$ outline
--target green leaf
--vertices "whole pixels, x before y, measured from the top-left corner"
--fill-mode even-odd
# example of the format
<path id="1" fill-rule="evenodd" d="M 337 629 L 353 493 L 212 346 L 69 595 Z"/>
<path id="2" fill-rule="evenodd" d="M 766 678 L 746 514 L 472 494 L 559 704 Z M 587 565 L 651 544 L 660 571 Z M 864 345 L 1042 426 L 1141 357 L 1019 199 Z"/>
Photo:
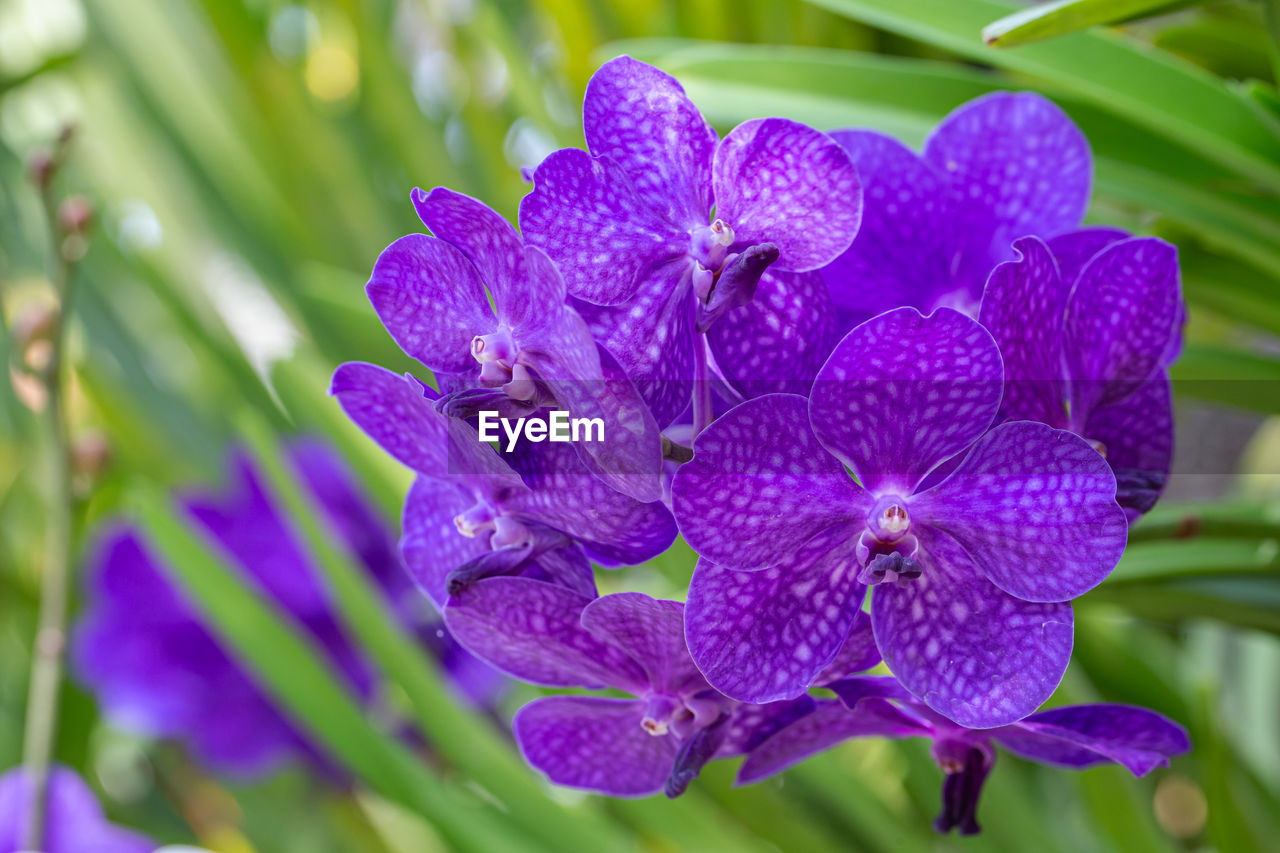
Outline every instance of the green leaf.
<path id="1" fill-rule="evenodd" d="M 1235 347 L 1193 343 L 1188 344 L 1179 360 L 1172 367 L 1171 374 L 1175 384 L 1175 395 L 1186 394 L 1201 400 L 1228 405 L 1248 410 L 1280 413 L 1280 395 L 1275 392 L 1280 386 L 1280 360 Z"/>
<path id="2" fill-rule="evenodd" d="M 414 758 L 410 748 L 373 727 L 361 709 L 323 660 L 323 652 L 257 591 L 244 584 L 238 571 L 226 562 L 214 544 L 192 531 L 164 493 L 153 486 L 136 485 L 130 501 L 148 536 L 207 623 L 228 644 L 278 703 L 324 747 L 325 751 L 376 792 L 423 815 L 459 849 L 482 851 L 498 849 L 537 850 L 498 819 L 498 812 L 471 795 L 447 787 Z"/>
<path id="3" fill-rule="evenodd" d="M 1057 2 L 1044 3 L 1016 12 L 990 24 L 983 29 L 982 37 L 987 44 L 997 47 L 1010 47 L 1068 34 L 1098 25 L 1113 24 L 1162 14 L 1204 2 L 1204 0 L 1057 0 Z"/>
<path id="4" fill-rule="evenodd" d="M 415 722 L 435 747 L 500 803 L 503 810 L 549 847 L 555 847 L 571 834 L 593 850 L 627 850 L 627 840 L 600 818 L 590 803 L 570 809 L 550 801 L 535 779 L 531 770 L 517 757 L 507 738 L 499 736 L 479 715 L 462 707 L 439 663 L 427 653 L 387 615 L 387 602 L 355 561 L 329 534 L 323 510 L 301 489 L 272 434 L 261 421 L 246 418 L 242 430 L 267 481 L 268 490 L 281 502 L 311 557 L 332 586 L 335 600 L 346 625 L 387 676 L 405 691 L 415 711 Z"/>
<path id="5" fill-rule="evenodd" d="M 983 44 L 980 35 L 984 23 L 1021 8 L 994 0 L 808 0 L 814 4 L 846 16 L 965 56 L 974 60 L 1043 79 L 1100 108 L 1144 126 L 1152 132 L 1179 143 L 1274 190 L 1280 190 L 1280 149 L 1274 131 L 1239 94 L 1217 77 L 1171 55 L 1112 31 L 1082 32 L 1013 50 L 998 50 Z"/>

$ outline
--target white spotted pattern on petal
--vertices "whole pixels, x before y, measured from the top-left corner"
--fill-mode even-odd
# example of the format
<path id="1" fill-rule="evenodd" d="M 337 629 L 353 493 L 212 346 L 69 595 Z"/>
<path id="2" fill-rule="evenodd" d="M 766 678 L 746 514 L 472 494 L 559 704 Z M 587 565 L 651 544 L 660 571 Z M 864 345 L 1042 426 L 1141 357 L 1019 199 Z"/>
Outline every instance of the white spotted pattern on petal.
<path id="1" fill-rule="evenodd" d="M 1078 225 L 1088 205 L 1092 182 L 1092 158 L 1086 137 L 1061 109 L 1039 94 L 998 92 L 973 100 L 951 113 L 935 130 L 925 145 L 924 158 L 950 179 L 951 185 L 972 206 L 986 209 L 997 223 L 991 246 L 997 259 L 1003 259 L 1013 239 L 1029 234 L 1048 237 Z"/>
<path id="2" fill-rule="evenodd" d="M 1025 237 L 1013 243 L 1018 259 L 998 265 L 992 273 L 984 291 L 979 318 L 997 342 L 1005 367 L 1005 390 L 1000 416 L 1002 420 L 1037 420 L 1059 428 L 1068 426 L 1066 402 L 1066 378 L 1063 363 L 1063 329 L 1070 283 L 1060 277 L 1054 258 L 1046 244 L 1037 237 Z"/>
<path id="3" fill-rule="evenodd" d="M 708 337 L 718 367 L 728 380 L 748 397 L 777 392 L 807 395 L 814 377 L 834 344 L 834 317 L 823 276 L 819 272 L 794 273 L 769 270 L 762 276 L 753 301 L 728 312 L 711 327 Z"/>
<path id="4" fill-rule="evenodd" d="M 1073 386 L 1073 411 L 1084 415 L 1095 405 L 1122 400 L 1164 365 L 1179 336 L 1182 314 L 1177 251 L 1174 246 L 1156 238 L 1134 238 L 1111 244 L 1086 264 L 1071 294 L 1066 329 L 1066 355 Z"/>
<path id="5" fill-rule="evenodd" d="M 684 254 L 688 247 L 688 234 L 668 224 L 662 215 L 644 203 L 617 165 L 608 159 L 594 158 L 580 149 L 563 149 L 548 156 L 535 172 L 535 188 L 521 201 L 519 219 L 525 241 L 544 250 L 558 266 L 571 295 L 599 305 L 615 305 L 628 301 L 635 295 L 642 275 L 656 264 Z"/>
<path id="6" fill-rule="evenodd" d="M 943 533 L 923 530 L 920 536 L 922 575 L 905 586 L 879 585 L 871 595 L 874 635 L 887 665 L 905 688 L 936 711 L 965 727 L 986 728 L 1008 724 L 1027 716 L 1049 698 L 1064 674 L 1072 649 L 1073 617 L 1069 603 L 1028 603 L 1003 592 L 981 576 L 961 547 Z"/>
<path id="7" fill-rule="evenodd" d="M 598 598 L 584 609 L 581 620 L 584 628 L 595 636 L 628 654 L 645 670 L 651 687 L 657 692 L 675 696 L 696 693 L 706 689 L 707 683 L 694 664 L 686 645 L 684 625 L 684 605 L 680 602 L 654 599 L 638 592 L 622 592 Z"/>
<path id="8" fill-rule="evenodd" d="M 551 696 L 532 701 L 516 713 L 513 723 L 516 740 L 527 761 L 546 774 L 555 783 L 617 797 L 637 797 L 656 793 L 662 789 L 674 763 L 680 743 L 674 735 L 652 736 L 641 727 L 646 707 L 642 701 L 586 696 Z"/>
<path id="9" fill-rule="evenodd" d="M 937 486 L 910 499 L 913 529 L 925 524 L 946 531 L 964 547 L 981 571 L 1002 590 L 1029 601 L 1064 601 L 1077 597 L 1100 583 L 1119 561 L 1127 540 L 1127 519 L 1115 500 L 1115 477 L 1104 459 L 1079 436 L 1038 423 L 1019 421 L 999 425 L 980 439 L 954 473 Z"/>
<path id="10" fill-rule="evenodd" d="M 664 429 L 688 407 L 691 399 L 694 367 L 694 301 L 688 278 L 691 268 L 689 259 L 682 256 L 645 272 L 634 297 L 626 304 L 604 307 L 578 301 L 577 307 L 598 342 L 614 356 L 649 406 L 658 425 Z"/>
<path id="11" fill-rule="evenodd" d="M 690 652 L 712 686 L 733 699 L 758 703 L 794 698 L 804 693 L 840 652 L 857 618 L 865 587 L 856 581 L 860 568 L 853 553 L 859 531 L 849 524 L 819 534 L 798 549 L 794 557 L 768 570 L 748 572 L 722 568 L 704 559 L 699 560 L 690 585 L 686 630 Z"/>
<path id="12" fill-rule="evenodd" d="M 671 514 L 661 502 L 642 503 L 608 486 L 588 470 L 573 447 L 564 443 L 520 441 L 511 459 L 514 467 L 520 472 L 529 488 L 505 501 L 503 507 L 518 517 L 534 520 L 579 540 L 600 556 L 615 562 L 635 564 L 663 553 L 675 538 L 676 526 Z"/>
<path id="13" fill-rule="evenodd" d="M 711 207 L 711 166 L 718 137 L 673 77 L 646 63 L 624 56 L 608 61 L 595 72 L 588 84 L 584 100 L 583 125 L 587 146 L 594 156 L 610 158 L 627 174 L 644 203 L 678 227 L 686 230 L 707 224 Z"/>
<path id="14" fill-rule="evenodd" d="M 476 365 L 469 348 L 474 336 L 492 333 L 497 325 L 478 273 L 466 256 L 450 243 L 422 234 L 412 234 L 395 241 L 377 259 L 366 291 L 375 311 L 395 341 L 406 353 L 431 369 L 454 373 L 475 371 Z"/>
<path id="15" fill-rule="evenodd" d="M 831 262 L 847 249 L 858 231 L 862 208 L 859 176 L 847 153 L 831 137 L 797 122 L 771 117 L 743 122 L 724 139 L 715 155 L 714 178 L 717 215 L 732 227 L 739 245 L 775 243 L 782 253 L 775 265 L 778 269 L 798 271 L 817 269 Z"/>
<path id="16" fill-rule="evenodd" d="M 846 461 L 869 491 L 895 491 L 906 496 L 932 467 L 965 448 L 988 428 L 998 409 L 1003 387 L 1003 369 L 998 349 L 988 332 L 977 322 L 951 309 L 941 308 L 926 318 L 913 308 L 900 308 L 871 319 L 848 334 L 836 347 L 816 379 L 809 403 L 810 420 L 821 443 Z"/>
<path id="17" fill-rule="evenodd" d="M 804 398 L 793 395 L 771 394 L 743 403 L 721 417 L 699 435 L 694 446 L 694 459 L 679 468 L 672 485 L 673 507 L 684 538 L 702 555 L 727 568 L 762 569 L 792 558 L 798 547 L 818 532 L 843 522 L 859 522 L 870 500 L 856 485 L 839 462 L 820 446 L 809 427 Z"/>
<path id="18" fill-rule="evenodd" d="M 592 599 L 558 585 L 532 579 L 515 577 L 492 577 L 475 582 L 458 595 L 451 598 L 444 612 L 446 624 L 452 634 L 467 650 L 514 677 L 546 686 L 615 687 L 637 695 L 647 689 L 647 678 L 642 670 L 628 655 L 588 633 L 580 624 L 582 610 Z"/>

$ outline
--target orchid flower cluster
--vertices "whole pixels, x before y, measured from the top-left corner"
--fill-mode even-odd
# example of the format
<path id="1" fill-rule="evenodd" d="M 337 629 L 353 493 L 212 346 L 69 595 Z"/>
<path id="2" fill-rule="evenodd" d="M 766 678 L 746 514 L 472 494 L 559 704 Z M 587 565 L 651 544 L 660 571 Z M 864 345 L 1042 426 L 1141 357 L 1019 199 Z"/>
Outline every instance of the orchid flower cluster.
<path id="1" fill-rule="evenodd" d="M 1080 224 L 1091 193 L 1091 157 L 1085 137 L 1055 105 L 1036 94 L 995 93 L 959 107 L 935 129 L 920 154 L 873 130 L 823 132 L 779 117 L 745 122 L 721 139 L 671 76 L 626 56 L 603 65 L 588 83 L 584 108 L 585 149 L 557 150 L 533 170 L 517 228 L 480 202 L 442 187 L 411 197 L 427 230 L 395 241 L 377 260 L 366 292 L 393 339 L 436 377 L 434 386 L 363 363 L 343 365 L 332 390 L 351 419 L 417 476 L 404 505 L 401 557 L 461 645 L 500 670 L 532 684 L 595 691 L 537 698 L 514 715 L 514 736 L 528 762 L 556 783 L 614 796 L 680 795 L 709 760 L 745 755 L 737 780 L 752 783 L 850 737 L 928 738 L 945 779 L 938 831 L 978 832 L 977 799 L 999 747 L 1060 768 L 1114 761 L 1140 776 L 1190 748 L 1182 728 L 1152 711 L 1114 704 L 1041 709 L 1065 674 L 1073 644 L 1072 601 L 1104 580 L 1123 555 L 1129 524 L 1152 507 L 1169 475 L 1173 436 L 1168 367 L 1178 354 L 1184 317 L 1175 248 L 1160 240 Z M 699 555 L 684 603 L 627 591 L 599 596 L 593 570 L 641 563 L 665 552 L 679 533 Z M 536 419 L 562 410 L 603 423 L 603 441 L 521 441 L 507 452 L 479 438 L 478 414 Z"/>

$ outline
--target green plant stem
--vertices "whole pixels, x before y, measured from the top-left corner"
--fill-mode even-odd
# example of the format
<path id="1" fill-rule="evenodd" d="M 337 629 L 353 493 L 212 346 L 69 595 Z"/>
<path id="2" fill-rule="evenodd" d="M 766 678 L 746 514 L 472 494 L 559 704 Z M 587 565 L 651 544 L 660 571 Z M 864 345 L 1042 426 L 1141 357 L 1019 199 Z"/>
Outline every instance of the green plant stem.
<path id="1" fill-rule="evenodd" d="M 23 848 L 31 851 L 43 849 L 49 776 L 57 723 L 63 658 L 66 642 L 66 622 L 71 553 L 72 498 L 71 489 L 71 454 L 61 378 L 62 374 L 65 330 L 74 292 L 74 267 L 63 251 L 52 192 L 46 185 L 41 192 L 53 244 L 53 284 L 58 302 L 57 315 L 50 337 L 50 358 L 43 375 L 45 391 L 44 428 L 48 445 L 47 526 L 37 632 L 35 638 L 24 733 L 23 764 L 32 790 L 23 831 Z"/>

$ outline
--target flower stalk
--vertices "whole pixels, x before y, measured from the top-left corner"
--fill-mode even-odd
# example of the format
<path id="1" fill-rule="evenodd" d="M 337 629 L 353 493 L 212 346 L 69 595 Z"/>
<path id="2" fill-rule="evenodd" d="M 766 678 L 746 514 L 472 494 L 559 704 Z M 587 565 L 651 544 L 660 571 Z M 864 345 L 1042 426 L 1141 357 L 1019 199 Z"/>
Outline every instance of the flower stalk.
<path id="1" fill-rule="evenodd" d="M 48 334 L 47 362 L 35 370 L 46 394 L 42 413 L 46 447 L 47 505 L 45 546 L 39 609 L 24 730 L 23 762 L 32 790 L 23 832 L 24 849 L 43 850 L 48 800 L 49 776 L 56 730 L 66 635 L 66 621 L 71 554 L 72 512 L 72 456 L 62 379 L 67 319 L 74 297 L 75 267 L 84 250 L 83 236 L 92 214 L 86 201 L 76 196 L 57 204 L 53 190 L 53 179 L 66 154 L 71 137 L 70 129 L 63 131 L 52 154 L 38 155 L 31 164 L 30 174 L 37 187 L 47 217 L 51 243 L 51 281 L 57 303 Z"/>

